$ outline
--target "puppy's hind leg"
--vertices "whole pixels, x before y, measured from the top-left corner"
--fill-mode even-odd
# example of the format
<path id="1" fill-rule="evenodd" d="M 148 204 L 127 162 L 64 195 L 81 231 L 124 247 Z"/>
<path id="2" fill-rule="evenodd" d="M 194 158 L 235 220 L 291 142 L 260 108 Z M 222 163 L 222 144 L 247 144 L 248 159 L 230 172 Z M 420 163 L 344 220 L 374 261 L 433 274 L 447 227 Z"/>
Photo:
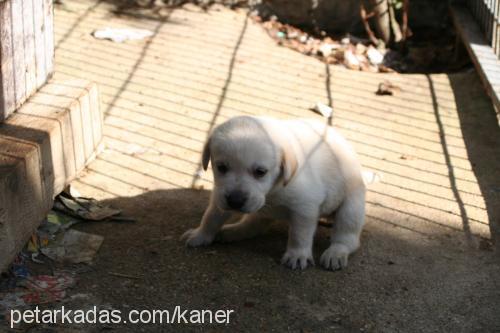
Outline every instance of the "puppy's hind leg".
<path id="1" fill-rule="evenodd" d="M 325 268 L 331 270 L 337 270 L 347 267 L 348 256 L 358 248 L 360 243 L 359 239 L 364 222 L 365 212 L 365 189 L 362 187 L 348 194 L 335 214 L 335 219 L 331 233 L 331 244 L 329 248 L 325 250 L 320 259 L 320 264 Z"/>
<path id="2" fill-rule="evenodd" d="M 216 237 L 216 241 L 227 242 L 231 242 L 246 239 L 252 238 L 256 236 L 262 232 L 273 220 L 264 217 L 258 214 L 249 214 L 244 216 L 239 222 L 232 224 L 228 224 L 224 225 L 219 233 Z"/>

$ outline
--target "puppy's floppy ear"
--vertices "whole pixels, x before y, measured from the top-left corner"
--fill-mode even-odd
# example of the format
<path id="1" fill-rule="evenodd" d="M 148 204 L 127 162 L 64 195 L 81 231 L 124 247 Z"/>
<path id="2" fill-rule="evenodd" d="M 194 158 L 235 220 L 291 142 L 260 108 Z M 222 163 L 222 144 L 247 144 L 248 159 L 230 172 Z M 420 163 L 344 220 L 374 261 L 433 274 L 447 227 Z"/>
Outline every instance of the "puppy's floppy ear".
<path id="1" fill-rule="evenodd" d="M 286 186 L 290 181 L 293 177 L 296 172 L 298 167 L 298 163 L 296 155 L 291 145 L 288 142 L 282 145 L 282 154 L 281 165 L 283 180 L 283 185 Z"/>
<path id="2" fill-rule="evenodd" d="M 205 143 L 202 155 L 202 165 L 204 170 L 206 171 L 208 167 L 208 165 L 210 161 L 210 155 L 211 155 L 210 151 L 210 147 L 211 137 L 209 137 Z"/>

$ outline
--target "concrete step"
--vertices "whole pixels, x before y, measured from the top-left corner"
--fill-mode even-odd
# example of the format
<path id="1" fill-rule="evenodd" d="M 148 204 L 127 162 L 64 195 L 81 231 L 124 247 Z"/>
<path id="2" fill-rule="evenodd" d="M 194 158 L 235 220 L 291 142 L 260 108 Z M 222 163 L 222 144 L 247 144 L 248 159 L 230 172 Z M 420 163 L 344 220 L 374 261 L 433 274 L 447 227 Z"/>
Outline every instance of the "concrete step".
<path id="1" fill-rule="evenodd" d="M 54 197 L 94 158 L 99 150 L 102 137 L 102 116 L 99 104 L 97 86 L 89 81 L 76 80 L 49 81 L 18 110 L 0 125 L 0 271 L 4 270 L 29 238 L 46 215 L 52 206 Z"/>

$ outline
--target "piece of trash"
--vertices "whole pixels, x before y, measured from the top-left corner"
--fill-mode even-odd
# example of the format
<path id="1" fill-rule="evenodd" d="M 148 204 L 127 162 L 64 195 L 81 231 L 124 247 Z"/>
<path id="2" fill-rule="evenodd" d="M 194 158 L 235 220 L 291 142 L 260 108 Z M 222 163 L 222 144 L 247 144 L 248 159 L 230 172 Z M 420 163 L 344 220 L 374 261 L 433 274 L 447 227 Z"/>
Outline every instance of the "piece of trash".
<path id="1" fill-rule="evenodd" d="M 45 275 L 31 276 L 18 280 L 12 291 L 0 293 L 0 312 L 6 311 L 29 305 L 35 305 L 51 303 L 63 300 L 65 298 L 67 289 L 75 284 L 75 280 L 73 276 L 67 273 L 58 273 L 54 275 Z"/>
<path id="2" fill-rule="evenodd" d="M 16 256 L 10 267 L 10 270 L 13 276 L 17 278 L 25 278 L 29 276 L 29 273 L 26 265 L 24 256 L 20 254 Z"/>
<path id="3" fill-rule="evenodd" d="M 357 43 L 355 47 L 355 54 L 358 55 L 362 55 L 367 51 L 367 47 L 363 44 L 361 43 Z"/>
<path id="4" fill-rule="evenodd" d="M 416 158 L 414 157 L 409 155 L 403 154 L 400 157 L 400 159 L 405 160 L 413 160 Z"/>
<path id="5" fill-rule="evenodd" d="M 401 91 L 399 87 L 394 85 L 390 82 L 389 81 L 385 81 L 381 83 L 380 83 L 376 92 L 375 91 L 376 95 L 384 96 L 382 95 L 395 95 L 393 94 L 397 91 Z"/>
<path id="6" fill-rule="evenodd" d="M 138 155 L 146 153 L 148 150 L 148 149 L 144 147 L 133 143 L 134 144 L 131 144 L 127 145 L 126 150 L 126 154 L 131 155 Z"/>
<path id="7" fill-rule="evenodd" d="M 141 277 L 129 275 L 127 274 L 118 273 L 114 272 L 108 272 L 108 274 L 113 276 L 125 278 L 132 279 L 141 279 Z"/>
<path id="8" fill-rule="evenodd" d="M 69 195 L 69 196 L 76 197 L 81 197 L 81 193 L 72 185 L 68 185 L 63 191 L 65 193 Z"/>
<path id="9" fill-rule="evenodd" d="M 331 55 L 333 51 L 334 50 L 338 48 L 337 45 L 333 44 L 325 43 L 319 47 L 319 52 L 320 52 L 322 56 L 327 57 Z"/>
<path id="10" fill-rule="evenodd" d="M 354 69 L 356 70 L 360 68 L 360 63 L 357 56 L 354 54 L 352 50 L 349 49 L 344 52 L 344 65 L 350 69 Z"/>
<path id="11" fill-rule="evenodd" d="M 63 233 L 58 234 L 57 237 L 46 246 L 41 248 L 40 251 L 49 258 L 56 261 L 72 263 L 91 263 L 93 259 L 100 247 L 104 239 L 103 236 L 91 234 L 71 229 Z"/>
<path id="12" fill-rule="evenodd" d="M 313 108 L 310 108 L 314 111 L 319 113 L 325 117 L 327 118 L 331 118 L 333 113 L 333 111 L 331 107 L 327 105 L 320 102 L 317 102 Z"/>
<path id="13" fill-rule="evenodd" d="M 281 31 L 278 31 L 276 34 L 277 37 L 281 39 L 284 39 L 286 37 L 286 33 Z"/>
<path id="14" fill-rule="evenodd" d="M 194 177 L 194 181 L 191 188 L 197 190 L 202 190 L 204 189 L 204 185 L 203 184 L 199 184 L 198 181 L 201 180 L 204 173 L 204 171 L 203 170 L 199 170 L 195 172 Z"/>
<path id="15" fill-rule="evenodd" d="M 105 39 L 110 40 L 114 42 L 121 43 L 128 40 L 141 40 L 145 38 L 153 36 L 153 32 L 148 30 L 143 29 L 125 28 L 113 28 L 108 27 L 96 30 L 92 32 L 92 36 L 98 39 Z"/>
<path id="16" fill-rule="evenodd" d="M 382 53 L 378 50 L 372 46 L 370 46 L 367 51 L 366 53 L 369 60 L 371 64 L 377 66 L 383 63 L 384 57 Z"/>
<path id="17" fill-rule="evenodd" d="M 40 264 L 44 264 L 46 263 L 42 260 L 38 259 L 38 256 L 41 254 L 37 252 L 36 253 L 32 253 L 31 256 L 31 260 L 36 263 Z"/>
<path id="18" fill-rule="evenodd" d="M 363 179 L 366 185 L 375 184 L 373 183 L 381 182 L 382 180 L 382 175 L 379 173 L 372 171 L 367 170 L 363 170 L 362 173 Z"/>
<path id="19" fill-rule="evenodd" d="M 111 220 L 122 221 L 131 220 L 120 216 L 121 211 L 101 204 L 95 199 L 80 197 L 76 198 L 63 193 L 57 197 L 54 203 L 54 209 L 74 217 L 80 218 L 84 220 L 96 221 L 100 221 L 108 219 Z"/>

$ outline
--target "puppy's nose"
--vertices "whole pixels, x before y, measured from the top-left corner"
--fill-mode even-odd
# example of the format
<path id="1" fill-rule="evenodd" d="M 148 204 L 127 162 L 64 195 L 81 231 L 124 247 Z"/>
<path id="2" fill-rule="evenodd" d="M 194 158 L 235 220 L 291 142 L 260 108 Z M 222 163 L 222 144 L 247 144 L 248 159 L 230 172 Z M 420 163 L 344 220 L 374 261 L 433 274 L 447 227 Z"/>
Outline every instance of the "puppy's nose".
<path id="1" fill-rule="evenodd" d="M 233 209 L 241 209 L 244 205 L 247 199 L 247 194 L 241 191 L 237 190 L 232 192 L 228 195 L 226 195 L 226 200 L 229 207 Z"/>

